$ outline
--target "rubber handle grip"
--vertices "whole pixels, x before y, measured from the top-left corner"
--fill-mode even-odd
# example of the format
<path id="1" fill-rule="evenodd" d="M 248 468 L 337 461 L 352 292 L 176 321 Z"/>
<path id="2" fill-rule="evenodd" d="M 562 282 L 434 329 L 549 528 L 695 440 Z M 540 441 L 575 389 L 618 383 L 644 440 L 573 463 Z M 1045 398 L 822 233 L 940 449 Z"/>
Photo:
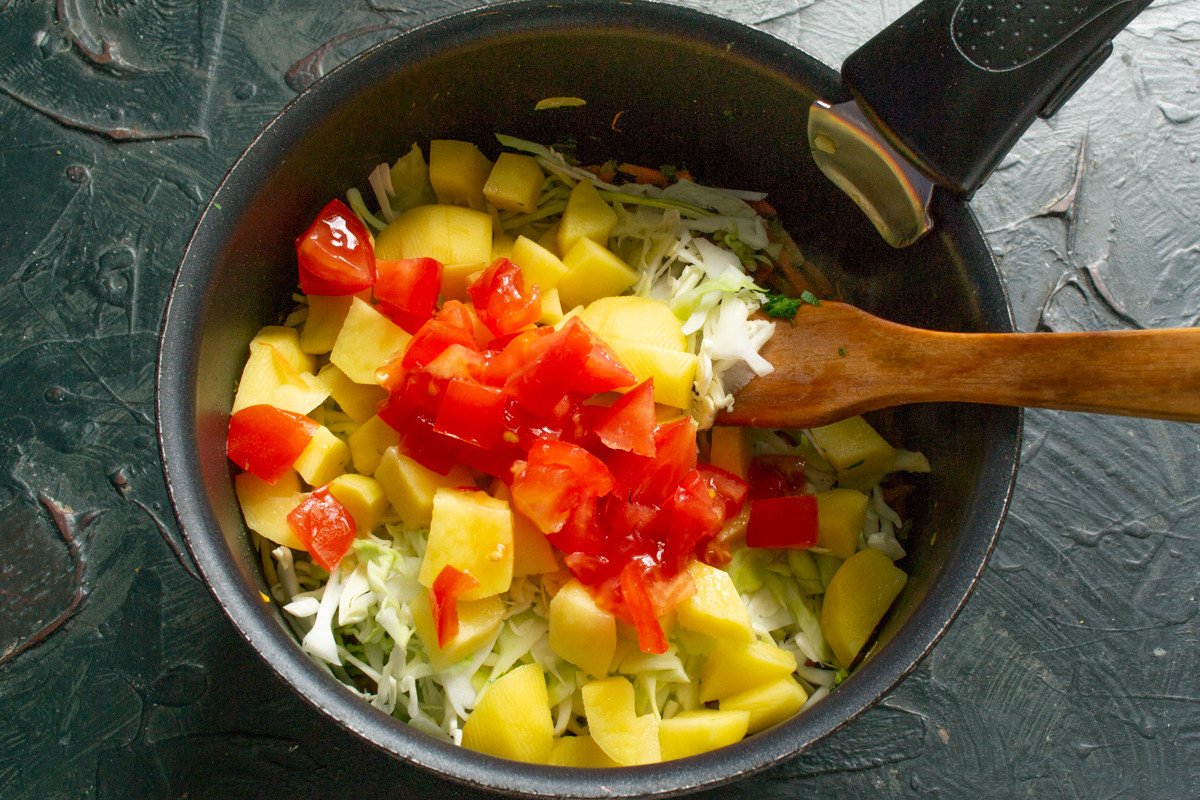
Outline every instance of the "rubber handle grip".
<path id="1" fill-rule="evenodd" d="M 1111 39 L 1151 2 L 1142 0 L 925 0 L 849 56 L 842 66 L 842 80 L 871 120 L 921 171 L 956 194 L 969 197 L 982 184 L 1037 116 L 1051 116 L 1112 51 Z"/>

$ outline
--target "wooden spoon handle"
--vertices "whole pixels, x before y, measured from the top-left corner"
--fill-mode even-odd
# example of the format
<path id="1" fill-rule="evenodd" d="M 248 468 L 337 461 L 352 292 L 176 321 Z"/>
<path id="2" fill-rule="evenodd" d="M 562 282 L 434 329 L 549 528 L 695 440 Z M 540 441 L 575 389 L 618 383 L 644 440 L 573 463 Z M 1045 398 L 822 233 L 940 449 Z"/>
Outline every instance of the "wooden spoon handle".
<path id="1" fill-rule="evenodd" d="M 733 411 L 720 414 L 717 424 L 774 427 L 812 427 L 871 410 L 909 403 L 946 401 L 1049 408 L 1200 422 L 1200 328 L 1080 333 L 969 334 L 926 331 L 882 320 L 846 304 L 827 302 L 816 308 L 803 308 L 792 326 L 782 322 L 762 353 L 777 368 L 774 373 L 755 379 L 737 393 Z"/>

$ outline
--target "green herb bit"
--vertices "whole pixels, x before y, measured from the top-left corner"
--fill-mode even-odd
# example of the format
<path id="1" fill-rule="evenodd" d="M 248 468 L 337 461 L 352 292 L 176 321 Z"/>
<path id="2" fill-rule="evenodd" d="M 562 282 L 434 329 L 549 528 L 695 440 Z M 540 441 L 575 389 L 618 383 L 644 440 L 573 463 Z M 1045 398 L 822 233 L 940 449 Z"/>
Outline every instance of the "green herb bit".
<path id="1" fill-rule="evenodd" d="M 791 320 L 795 317 L 802 301 L 798 298 L 789 297 L 785 294 L 766 294 L 762 307 L 762 311 L 769 316 Z"/>
<path id="2" fill-rule="evenodd" d="M 816 307 L 821 306 L 821 301 L 810 291 L 806 290 L 801 293 L 800 298 L 803 302 Z"/>
<path id="3" fill-rule="evenodd" d="M 843 347 L 839 347 L 837 351 L 839 356 L 843 358 L 847 356 L 847 352 L 845 348 Z"/>

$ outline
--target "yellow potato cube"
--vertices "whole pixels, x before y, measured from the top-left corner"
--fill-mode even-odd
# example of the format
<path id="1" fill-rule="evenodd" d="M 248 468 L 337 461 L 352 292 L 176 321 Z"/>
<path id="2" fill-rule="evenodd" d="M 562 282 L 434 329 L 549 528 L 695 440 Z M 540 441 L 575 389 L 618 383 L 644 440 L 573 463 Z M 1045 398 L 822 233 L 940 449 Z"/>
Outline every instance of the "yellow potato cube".
<path id="1" fill-rule="evenodd" d="M 544 296 L 548 290 L 555 288 L 559 281 L 567 271 L 566 265 L 552 252 L 536 242 L 524 236 L 519 236 L 513 245 L 509 258 L 512 262 L 520 267 L 527 287 L 531 285 L 539 286 Z"/>
<path id="2" fill-rule="evenodd" d="M 303 350 L 300 344 L 300 334 L 296 329 L 286 326 L 265 326 L 254 336 L 250 343 L 251 350 L 258 346 L 267 345 L 273 347 L 296 372 L 312 372 L 315 368 L 315 358 Z"/>
<path id="3" fill-rule="evenodd" d="M 513 530 L 514 548 L 513 577 L 544 574 L 560 569 L 560 564 L 548 539 L 528 518 L 513 508 L 514 525 Z M 511 492 L 506 484 L 496 478 L 490 488 L 491 495 L 512 505 Z"/>
<path id="4" fill-rule="evenodd" d="M 867 490 L 891 470 L 895 457 L 895 450 L 860 415 L 829 425 L 811 429 L 810 433 L 822 455 L 837 471 L 839 485 L 845 488 Z"/>
<path id="5" fill-rule="evenodd" d="M 618 339 L 608 343 L 623 365 L 631 371 L 639 384 L 647 379 L 654 379 L 654 401 L 658 403 L 680 409 L 691 409 L 695 376 L 699 361 L 697 356 L 691 353 L 656 348 Z"/>
<path id="6" fill-rule="evenodd" d="M 541 168 L 532 156 L 505 152 L 500 155 L 491 170 L 483 189 L 484 197 L 497 209 L 529 213 L 536 209 L 545 176 Z"/>
<path id="7" fill-rule="evenodd" d="M 749 614 L 738 593 L 728 573 L 695 560 L 689 566 L 695 586 L 695 592 L 676 608 L 678 623 L 683 628 L 719 639 L 737 642 L 750 642 L 754 640 Z"/>
<path id="8" fill-rule="evenodd" d="M 295 471 L 289 471 L 274 484 L 270 484 L 250 473 L 239 473 L 234 477 L 235 490 L 243 516 L 249 529 L 270 540 L 293 549 L 306 550 L 285 518 L 306 497 L 301 490 L 299 477 Z"/>
<path id="9" fill-rule="evenodd" d="M 330 395 L 326 386 L 310 372 L 315 363 L 313 357 L 301 351 L 298 332 L 293 328 L 278 326 L 266 326 L 250 342 L 248 359 L 241 374 L 232 408 L 233 413 L 252 405 L 267 404 L 296 413 L 307 414 L 322 403 Z"/>
<path id="10" fill-rule="evenodd" d="M 491 163 L 473 143 L 455 140 L 434 140 L 430 142 L 429 180 L 440 203 L 466 205 L 481 211 L 485 206 L 484 188 L 493 167 Z"/>
<path id="11" fill-rule="evenodd" d="M 548 228 L 537 238 L 536 242 L 548 251 L 561 258 L 563 253 L 558 246 L 558 233 L 560 229 L 560 223 L 556 222 Z M 533 238 L 534 232 L 531 228 L 529 232 L 529 238 Z"/>
<path id="12" fill-rule="evenodd" d="M 567 269 L 556 285 L 564 306 L 586 305 L 602 297 L 621 294 L 637 282 L 638 274 L 611 251 L 586 236 L 580 236 L 569 250 L 565 250 L 562 260 Z"/>
<path id="13" fill-rule="evenodd" d="M 387 391 L 378 385 L 358 383 L 352 380 L 333 364 L 328 364 L 320 370 L 317 376 L 329 390 L 330 395 L 342 410 L 356 423 L 362 423 L 376 415 L 380 402 L 387 397 Z"/>
<path id="14" fill-rule="evenodd" d="M 576 735 L 572 736 L 564 736 L 555 740 L 548 763 L 553 766 L 581 767 L 590 768 L 607 768 L 621 766 L 614 761 L 598 746 L 590 735 Z"/>
<path id="15" fill-rule="evenodd" d="M 748 727 L 750 715 L 747 710 L 716 710 L 707 709 L 683 712 L 672 718 L 659 721 L 659 738 L 662 761 L 688 757 L 707 752 L 735 743 L 745 737 Z"/>
<path id="16" fill-rule="evenodd" d="M 332 349 L 353 299 L 354 295 L 340 296 L 309 295 L 308 300 L 308 315 L 300 332 L 300 346 L 303 352 L 311 354 L 326 354 Z"/>
<path id="17" fill-rule="evenodd" d="M 499 226 L 493 224 L 493 236 L 491 257 L 493 260 L 502 257 L 508 258 L 516 241 Z"/>
<path id="18" fill-rule="evenodd" d="M 380 482 L 391 505 L 400 517 L 407 529 L 430 528 L 433 514 L 435 493 L 442 489 L 474 488 L 475 483 L 468 469 L 461 465 L 455 465 L 445 477 L 430 470 L 399 450 L 395 445 L 385 449 L 374 473 L 375 478 Z"/>
<path id="19" fill-rule="evenodd" d="M 864 493 L 853 489 L 837 488 L 817 493 L 816 498 L 818 513 L 818 535 L 816 547 L 824 550 L 835 557 L 845 559 L 853 555 L 857 550 L 860 535 L 864 525 L 869 499 Z"/>
<path id="20" fill-rule="evenodd" d="M 352 381 L 362 384 L 378 384 L 377 370 L 401 355 L 412 337 L 402 329 L 368 303 L 359 298 L 355 297 L 330 355 L 330 361 Z"/>
<path id="21" fill-rule="evenodd" d="M 354 467 L 357 472 L 367 475 L 374 475 L 381 461 L 383 454 L 388 448 L 397 446 L 399 442 L 399 435 L 393 428 L 376 415 L 361 424 L 348 438 Z"/>
<path id="22" fill-rule="evenodd" d="M 591 302 L 579 315 L 581 320 L 605 342 L 619 340 L 641 345 L 675 351 L 685 351 L 688 345 L 680 321 L 666 304 L 657 300 L 635 296 L 606 296 Z"/>
<path id="23" fill-rule="evenodd" d="M 468 573 L 478 581 L 479 586 L 464 592 L 462 599 L 477 599 L 508 590 L 512 580 L 513 558 L 513 516 L 508 503 L 491 497 L 483 492 L 441 488 L 435 491 L 428 540 L 418 577 L 420 583 L 429 588 L 444 567 L 449 565 Z"/>
<path id="24" fill-rule="evenodd" d="M 428 591 L 422 591 L 409 604 L 413 619 L 413 625 L 434 670 L 444 670 L 476 654 L 481 647 L 490 646 L 502 623 L 505 609 L 503 601 L 496 595 L 476 600 L 457 602 L 457 611 L 459 626 L 458 634 L 442 648 L 438 645 L 436 627 L 430 608 Z"/>
<path id="25" fill-rule="evenodd" d="M 744 480 L 748 479 L 749 465 L 752 455 L 748 438 L 741 427 L 714 426 L 711 431 L 710 464 L 736 475 Z"/>
<path id="26" fill-rule="evenodd" d="M 318 427 L 309 443 L 294 463 L 294 468 L 309 486 L 320 486 L 325 484 L 344 473 L 351 456 L 349 446 L 323 425 Z"/>
<path id="27" fill-rule="evenodd" d="M 573 188 L 560 221 L 557 236 L 557 252 L 564 254 L 568 253 L 580 238 L 586 238 L 601 246 L 607 245 L 608 238 L 617 221 L 616 211 L 600 196 L 598 190 L 590 181 L 582 180 Z M 619 292 L 608 292 L 608 294 L 619 294 Z"/>
<path id="28" fill-rule="evenodd" d="M 372 477 L 350 473 L 335 477 L 328 485 L 329 493 L 343 505 L 354 519 L 357 532 L 361 534 L 371 531 L 380 525 L 383 515 L 387 508 L 387 499 L 379 482 Z"/>
<path id="29" fill-rule="evenodd" d="M 512 670 L 484 689 L 476 706 L 464 724 L 462 732 L 462 747 L 498 757 L 539 764 L 548 762 L 553 745 L 553 726 L 545 680 L 541 667 L 535 664 L 527 664 Z"/>
<path id="30" fill-rule="evenodd" d="M 749 712 L 748 733 L 756 733 L 788 719 L 797 713 L 808 699 L 806 690 L 792 677 L 785 677 L 775 681 L 719 700 L 719 708 L 723 711 L 743 710 Z"/>
<path id="31" fill-rule="evenodd" d="M 757 640 L 750 643 L 726 643 L 710 652 L 699 672 L 699 698 L 702 703 L 716 700 L 786 677 L 796 670 L 797 664 L 795 655 L 773 644 Z"/>
<path id="32" fill-rule="evenodd" d="M 609 757 L 622 766 L 655 763 L 661 760 L 658 736 L 658 720 L 651 715 L 636 716 L 633 685 L 624 677 L 616 676 L 586 683 L 581 691 L 585 715 L 587 719 L 589 731 L 595 742 Z"/>
<path id="33" fill-rule="evenodd" d="M 546 291 L 542 292 L 541 299 L 542 314 L 538 322 L 545 325 L 556 325 L 564 319 L 564 314 L 562 309 L 561 302 L 557 289 L 552 288 Z"/>
<path id="34" fill-rule="evenodd" d="M 890 558 L 876 550 L 868 549 L 859 552 L 847 559 L 834 574 L 828 585 L 822 607 L 821 626 L 826 639 L 839 663 L 844 667 L 850 666 L 906 583 L 907 575 L 893 564 Z"/>
<path id="35" fill-rule="evenodd" d="M 589 591 L 577 580 L 573 579 L 558 591 L 549 604 L 549 645 L 557 655 L 595 677 L 603 677 L 608 673 L 616 647 L 616 622 L 613 615 L 599 607 Z"/>
<path id="36" fill-rule="evenodd" d="M 488 262 L 469 262 L 461 264 L 443 265 L 442 295 L 446 300 L 453 299 L 465 302 L 469 302 L 468 288 L 478 274 L 488 267 Z"/>
<path id="37" fill-rule="evenodd" d="M 376 236 L 375 251 L 378 258 L 389 260 L 408 258 L 430 257 L 439 261 L 446 267 L 465 264 L 483 264 L 491 261 L 492 241 L 492 216 L 462 206 L 439 205 L 418 206 L 407 210 Z"/>

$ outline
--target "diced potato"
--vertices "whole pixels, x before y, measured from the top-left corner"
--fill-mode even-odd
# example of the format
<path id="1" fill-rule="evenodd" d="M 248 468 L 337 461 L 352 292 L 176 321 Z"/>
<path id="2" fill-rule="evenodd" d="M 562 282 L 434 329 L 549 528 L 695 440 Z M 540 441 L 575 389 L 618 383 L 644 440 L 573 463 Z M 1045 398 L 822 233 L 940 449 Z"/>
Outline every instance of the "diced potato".
<path id="1" fill-rule="evenodd" d="M 465 722 L 462 732 L 462 747 L 498 757 L 539 764 L 548 762 L 553 745 L 553 726 L 545 680 L 541 667 L 535 664 L 527 664 L 512 670 L 484 689 L 475 708 Z"/>
<path id="2" fill-rule="evenodd" d="M 548 763 L 553 766 L 559 766 L 593 768 L 607 768 L 620 766 L 607 755 L 595 742 L 591 735 L 575 735 L 573 736 L 564 736 L 555 740 Z"/>
<path id="3" fill-rule="evenodd" d="M 333 296 L 309 295 L 308 300 L 308 315 L 300 332 L 300 347 L 306 354 L 327 354 L 332 348 L 351 304 L 354 295 Z"/>
<path id="4" fill-rule="evenodd" d="M 836 469 L 839 485 L 846 488 L 867 490 L 891 470 L 896 452 L 860 415 L 829 425 L 811 429 L 810 434 L 826 460 Z"/>
<path id="5" fill-rule="evenodd" d="M 554 288 L 567 271 L 566 265 L 552 252 L 536 242 L 524 236 L 519 236 L 513 245 L 509 258 L 512 262 L 520 267 L 527 286 L 536 285 L 541 288 L 543 295 L 550 289 Z"/>
<path id="6" fill-rule="evenodd" d="M 603 247 L 607 244 L 609 236 L 617 221 L 616 211 L 600 196 L 595 186 L 589 181 L 584 180 L 578 182 L 572 190 L 560 221 L 557 236 L 557 252 L 564 254 L 568 253 L 580 238 L 586 238 Z M 619 294 L 619 292 L 611 292 L 607 294 Z"/>
<path id="7" fill-rule="evenodd" d="M 719 700 L 719 708 L 723 711 L 743 710 L 749 712 L 748 733 L 756 733 L 788 719 L 797 713 L 808 699 L 806 690 L 792 677 L 785 677 L 775 681 Z"/>
<path id="8" fill-rule="evenodd" d="M 659 721 L 659 737 L 661 757 L 663 761 L 687 757 L 711 751 L 740 741 L 747 733 L 750 715 L 747 710 L 716 710 L 706 709 L 682 712 L 673 718 Z"/>
<path id="9" fill-rule="evenodd" d="M 342 410 L 356 423 L 362 423 L 376 415 L 380 402 L 387 397 L 387 392 L 378 385 L 358 383 L 352 380 L 333 364 L 328 364 L 320 370 L 317 376 L 329 390 L 330 395 Z"/>
<path id="10" fill-rule="evenodd" d="M 608 249 L 585 236 L 580 236 L 569 250 L 565 250 L 562 260 L 567 269 L 556 285 L 565 306 L 586 305 L 602 297 L 621 294 L 632 286 L 638 278 L 637 273 Z"/>
<path id="11" fill-rule="evenodd" d="M 477 599 L 508 590 L 511 583 L 513 563 L 513 516 L 508 503 L 491 497 L 481 491 L 462 491 L 455 489 L 439 488 L 434 494 L 429 536 L 418 579 L 423 586 L 430 586 L 444 567 L 450 564 L 478 580 L 479 586 L 462 593 L 462 599 Z"/>
<path id="12" fill-rule="evenodd" d="M 558 233 L 560 229 L 560 223 L 556 222 L 544 231 L 536 241 L 541 246 L 555 255 L 561 258 L 563 252 L 558 247 Z"/>
<path id="13" fill-rule="evenodd" d="M 491 170 L 483 189 L 484 197 L 497 209 L 529 213 L 536 209 L 545 176 L 541 168 L 532 156 L 505 152 L 500 155 Z"/>
<path id="14" fill-rule="evenodd" d="M 539 322 L 546 325 L 556 325 L 565 318 L 564 317 L 560 297 L 556 288 L 552 288 L 541 293 L 541 302 L 542 312 Z"/>
<path id="15" fill-rule="evenodd" d="M 660 760 L 657 720 L 651 715 L 636 716 L 633 685 L 624 677 L 616 676 L 586 683 L 581 690 L 584 709 L 590 733 L 596 743 L 609 757 L 622 766 L 655 763 Z"/>
<path id="16" fill-rule="evenodd" d="M 489 264 L 484 262 L 470 262 L 456 265 L 443 265 L 442 295 L 446 300 L 453 299 L 465 302 L 469 301 L 468 288 L 473 281 Z"/>
<path id="17" fill-rule="evenodd" d="M 689 566 L 695 585 L 695 592 L 676 608 L 679 625 L 684 628 L 719 639 L 740 642 L 750 642 L 754 639 L 749 614 L 738 593 L 728 573 L 695 560 Z"/>
<path id="18" fill-rule="evenodd" d="M 560 566 L 557 556 L 545 535 L 525 516 L 513 508 L 514 525 L 513 529 L 514 549 L 513 576 L 518 577 L 529 575 L 538 575 L 556 571 Z M 508 486 L 497 478 L 489 489 L 492 496 L 508 502 L 512 508 L 511 492 Z"/>
<path id="19" fill-rule="evenodd" d="M 796 658 L 792 653 L 773 644 L 757 640 L 750 643 L 726 643 L 712 650 L 699 671 L 699 702 L 717 700 L 780 679 L 794 672 L 797 666 Z"/>
<path id="20" fill-rule="evenodd" d="M 577 580 L 573 579 L 558 591 L 549 604 L 549 645 L 557 655 L 595 677 L 603 677 L 608 673 L 616 647 L 616 622 L 612 614 L 598 607 L 590 592 Z"/>
<path id="21" fill-rule="evenodd" d="M 281 326 L 269 326 L 263 328 L 250 342 L 248 359 L 243 369 L 233 403 L 232 413 L 253 405 L 268 404 L 294 413 L 307 414 L 322 403 L 329 395 L 328 388 L 310 372 L 314 364 L 314 358 L 300 350 L 299 335 L 295 329 Z"/>
<path id="22" fill-rule="evenodd" d="M 680 409 L 691 409 L 693 386 L 699 358 L 692 353 L 668 350 L 637 344 L 623 340 L 608 342 L 618 358 L 634 375 L 639 384 L 650 377 L 654 379 L 654 401 L 658 403 Z"/>
<path id="23" fill-rule="evenodd" d="M 438 645 L 436 628 L 429 605 L 429 592 L 423 591 L 411 600 L 409 605 L 413 616 L 413 625 L 434 670 L 444 670 L 476 654 L 480 648 L 490 644 L 502 624 L 504 615 L 504 604 L 498 595 L 470 601 L 458 601 L 457 606 L 459 633 L 442 648 Z"/>
<path id="24" fill-rule="evenodd" d="M 273 485 L 249 473 L 238 473 L 234 479 L 235 489 L 243 516 L 249 529 L 274 542 L 298 550 L 306 550 L 285 518 L 304 498 L 296 471 L 289 471 Z"/>
<path id="25" fill-rule="evenodd" d="M 309 443 L 294 463 L 294 467 L 307 484 L 314 487 L 324 485 L 345 472 L 345 468 L 351 457 L 350 447 L 322 424 L 317 429 Z"/>
<path id="26" fill-rule="evenodd" d="M 388 448 L 397 446 L 399 442 L 399 435 L 393 428 L 376 415 L 361 424 L 348 438 L 354 469 L 361 474 L 374 475 L 381 461 L 383 454 Z"/>
<path id="27" fill-rule="evenodd" d="M 378 527 L 387 508 L 387 499 L 379 482 L 372 477 L 349 473 L 334 478 L 328 485 L 329 493 L 344 506 L 353 518 L 359 533 L 366 533 Z"/>
<path id="28" fill-rule="evenodd" d="M 355 297 L 330 356 L 330 361 L 351 380 L 361 384 L 378 384 L 377 370 L 385 366 L 401 354 L 412 337 L 405 331 L 368 303 Z"/>
<path id="29" fill-rule="evenodd" d="M 493 236 L 491 257 L 493 260 L 499 258 L 509 258 L 516 240 L 497 225 L 493 225 Z"/>
<path id="30" fill-rule="evenodd" d="M 469 470 L 461 465 L 455 465 L 445 477 L 430 470 L 399 450 L 395 445 L 385 450 L 374 472 L 375 478 L 380 482 L 389 501 L 408 529 L 428 528 L 432 521 L 435 493 L 441 489 L 473 488 L 475 484 Z"/>
<path id="31" fill-rule="evenodd" d="M 406 211 L 376 236 L 375 250 L 377 258 L 392 260 L 406 258 L 431 257 L 441 262 L 445 267 L 467 264 L 484 264 L 491 261 L 492 239 L 492 216 L 462 206 L 439 205 L 416 206 Z"/>
<path id="32" fill-rule="evenodd" d="M 857 551 L 858 541 L 864 525 L 869 498 L 863 493 L 853 489 L 837 488 L 816 494 L 818 513 L 818 535 L 816 547 L 826 550 L 832 555 L 844 559 L 849 558 Z"/>
<path id="33" fill-rule="evenodd" d="M 681 323 L 667 304 L 657 300 L 635 296 L 606 296 L 591 302 L 580 314 L 580 319 L 604 341 L 623 340 L 642 345 L 676 351 L 683 351 L 688 347 Z"/>
<path id="34" fill-rule="evenodd" d="M 745 480 L 748 478 L 749 466 L 752 455 L 748 438 L 741 427 L 714 426 L 711 431 L 710 463 Z"/>
<path id="35" fill-rule="evenodd" d="M 857 553 L 845 561 L 833 576 L 827 588 L 822 608 L 821 625 L 826 638 L 838 662 L 844 667 L 850 666 L 906 583 L 907 575 L 893 564 L 890 558 L 877 550 L 867 549 Z"/>
<path id="36" fill-rule="evenodd" d="M 493 168 L 492 164 L 473 143 L 455 140 L 434 140 L 430 142 L 429 179 L 440 203 L 467 205 L 474 209 L 481 210 L 485 207 L 484 187 Z"/>

